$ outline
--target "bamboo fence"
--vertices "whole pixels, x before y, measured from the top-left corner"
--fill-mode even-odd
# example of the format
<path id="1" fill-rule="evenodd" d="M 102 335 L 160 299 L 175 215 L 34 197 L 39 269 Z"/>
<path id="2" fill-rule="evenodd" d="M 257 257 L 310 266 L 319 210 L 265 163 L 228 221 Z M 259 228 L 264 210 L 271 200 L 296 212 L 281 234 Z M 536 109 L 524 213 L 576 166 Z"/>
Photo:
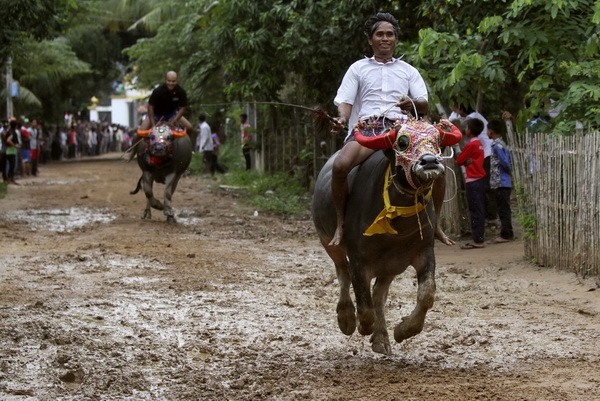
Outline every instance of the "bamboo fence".
<path id="1" fill-rule="evenodd" d="M 513 159 L 513 174 L 517 195 L 520 220 L 524 231 L 525 255 L 539 265 L 573 271 L 580 276 L 600 276 L 600 193 L 598 180 L 600 176 L 600 132 L 583 135 L 564 136 L 540 133 L 523 135 L 518 135 L 508 129 L 508 138 Z"/>
<path id="2" fill-rule="evenodd" d="M 514 213 L 514 223 L 523 229 L 525 256 L 540 265 L 573 271 L 582 276 L 592 275 L 600 276 L 600 157 L 600 132 L 567 136 L 543 134 L 518 135 L 508 129 L 508 143 L 511 148 L 513 163 L 513 181 L 518 207 Z M 340 147 L 342 138 L 332 138 L 329 134 L 315 133 L 310 113 L 293 110 L 271 110 L 263 110 L 262 126 L 258 126 L 256 157 L 258 170 L 266 172 L 285 171 L 299 176 L 310 191 L 317 175 L 329 156 Z M 470 228 L 463 173 L 453 158 L 445 159 L 446 168 L 446 197 L 440 217 L 441 226 L 448 235 L 461 236 L 469 232 Z"/>
<path id="3" fill-rule="evenodd" d="M 261 172 L 271 173 L 285 171 L 298 177 L 308 190 L 312 191 L 317 175 L 329 157 L 342 146 L 345 133 L 333 136 L 327 132 L 316 132 L 313 124 L 314 120 L 312 114 L 305 111 L 276 106 L 255 108 L 249 106 L 245 110 L 249 116 L 251 125 L 257 128 L 256 145 L 253 156 L 255 167 Z M 444 161 L 446 168 L 446 196 L 440 216 L 440 223 L 443 231 L 452 236 L 461 236 L 470 231 L 469 217 L 465 193 L 464 174 L 453 158 L 449 158 Z M 452 151 L 448 148 L 444 155 L 450 155 Z"/>
<path id="4" fill-rule="evenodd" d="M 445 233 L 454 236 L 460 236 L 464 235 L 470 231 L 470 219 L 467 206 L 464 175 L 461 168 L 456 162 L 455 157 L 443 159 L 446 167 L 446 184 L 445 197 L 440 216 L 440 224 Z M 452 150 L 448 148 L 444 152 L 444 156 L 452 155 Z"/>

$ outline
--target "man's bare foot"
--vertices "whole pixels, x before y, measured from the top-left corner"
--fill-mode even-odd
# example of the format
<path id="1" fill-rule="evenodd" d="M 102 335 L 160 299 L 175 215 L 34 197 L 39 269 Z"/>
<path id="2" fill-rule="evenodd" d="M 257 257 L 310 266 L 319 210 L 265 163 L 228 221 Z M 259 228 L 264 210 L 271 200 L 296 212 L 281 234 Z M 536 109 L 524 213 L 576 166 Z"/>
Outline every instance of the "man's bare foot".
<path id="1" fill-rule="evenodd" d="M 449 238 L 441 229 L 442 228 L 437 227 L 435 233 L 435 238 L 439 240 L 443 243 L 448 246 L 451 246 L 456 244 L 456 242 Z"/>
<path id="2" fill-rule="evenodd" d="M 343 235 L 343 226 L 338 226 L 331 241 L 330 240 L 329 246 L 339 246 L 339 245 L 341 242 Z"/>

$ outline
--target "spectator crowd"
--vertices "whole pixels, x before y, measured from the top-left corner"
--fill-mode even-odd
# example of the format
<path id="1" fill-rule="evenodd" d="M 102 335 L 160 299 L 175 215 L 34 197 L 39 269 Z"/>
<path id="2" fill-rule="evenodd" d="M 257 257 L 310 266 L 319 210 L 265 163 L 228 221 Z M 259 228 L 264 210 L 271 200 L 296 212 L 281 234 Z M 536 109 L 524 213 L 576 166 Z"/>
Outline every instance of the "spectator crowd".
<path id="1" fill-rule="evenodd" d="M 39 175 L 39 166 L 54 161 L 98 156 L 112 152 L 125 152 L 132 144 L 131 142 L 135 134 L 135 129 L 103 122 L 80 121 L 62 125 L 46 125 L 35 120 L 11 118 L 3 121 L 0 127 L 0 168 L 4 183 L 18 185 L 17 177 L 21 179 Z"/>

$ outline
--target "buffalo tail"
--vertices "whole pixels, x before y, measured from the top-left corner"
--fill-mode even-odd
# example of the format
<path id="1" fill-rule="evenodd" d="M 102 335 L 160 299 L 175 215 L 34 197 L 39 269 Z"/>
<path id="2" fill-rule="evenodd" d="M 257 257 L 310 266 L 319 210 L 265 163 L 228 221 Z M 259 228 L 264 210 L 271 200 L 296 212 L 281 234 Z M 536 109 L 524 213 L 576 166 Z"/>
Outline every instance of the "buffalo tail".
<path id="1" fill-rule="evenodd" d="M 143 174 L 138 181 L 136 188 L 132 191 L 129 193 L 132 195 L 137 194 L 139 191 L 141 187 L 141 183 L 143 176 Z"/>

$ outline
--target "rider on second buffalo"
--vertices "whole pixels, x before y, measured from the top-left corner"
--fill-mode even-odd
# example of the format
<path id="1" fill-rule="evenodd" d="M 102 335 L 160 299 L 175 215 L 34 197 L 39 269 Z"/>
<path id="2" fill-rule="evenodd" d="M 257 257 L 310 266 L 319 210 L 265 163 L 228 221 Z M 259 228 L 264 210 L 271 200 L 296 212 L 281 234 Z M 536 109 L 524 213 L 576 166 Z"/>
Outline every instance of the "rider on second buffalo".
<path id="1" fill-rule="evenodd" d="M 130 152 L 129 162 L 137 155 L 137 147 L 140 136 L 144 137 L 148 131 L 154 127 L 157 123 L 164 123 L 176 128 L 182 126 L 191 135 L 193 131 L 193 127 L 189 121 L 183 116 L 187 108 L 187 96 L 186 92 L 178 83 L 178 77 L 176 71 L 170 71 L 165 74 L 165 81 L 153 90 L 148 102 L 148 113 L 141 123 L 137 134 L 132 141 L 134 145 L 127 151 Z"/>
<path id="2" fill-rule="evenodd" d="M 408 113 L 422 115 L 426 114 L 429 108 L 427 88 L 425 82 L 416 68 L 393 56 L 398 39 L 399 27 L 396 18 L 388 13 L 380 12 L 368 19 L 365 26 L 365 31 L 374 56 L 359 60 L 350 66 L 345 75 L 334 100 L 338 108 L 339 117 L 335 119 L 332 132 L 339 132 L 347 124 L 350 129 L 344 145 L 334 162 L 333 169 L 332 189 L 337 218 L 337 226 L 335 234 L 329 245 L 338 246 L 343 240 L 345 207 L 348 190 L 347 176 L 353 168 L 368 158 L 375 151 L 360 145 L 355 139 L 353 133 L 356 128 L 365 136 L 379 136 L 396 121 L 402 123 L 408 120 Z M 439 179 L 434 188 L 433 198 L 436 210 L 440 211 L 445 189 L 444 179 Z M 454 245 L 453 241 L 446 236 L 438 225 L 435 236 L 447 245 Z"/>
<path id="3" fill-rule="evenodd" d="M 183 116 L 187 107 L 187 96 L 186 92 L 178 83 L 178 77 L 176 71 L 170 71 L 165 74 L 165 82 L 154 89 L 149 99 L 148 106 L 148 117 L 142 121 L 139 129 L 143 131 L 152 128 L 157 122 L 161 121 L 174 126 L 182 125 L 190 133 L 193 128 L 190 122 Z"/>

